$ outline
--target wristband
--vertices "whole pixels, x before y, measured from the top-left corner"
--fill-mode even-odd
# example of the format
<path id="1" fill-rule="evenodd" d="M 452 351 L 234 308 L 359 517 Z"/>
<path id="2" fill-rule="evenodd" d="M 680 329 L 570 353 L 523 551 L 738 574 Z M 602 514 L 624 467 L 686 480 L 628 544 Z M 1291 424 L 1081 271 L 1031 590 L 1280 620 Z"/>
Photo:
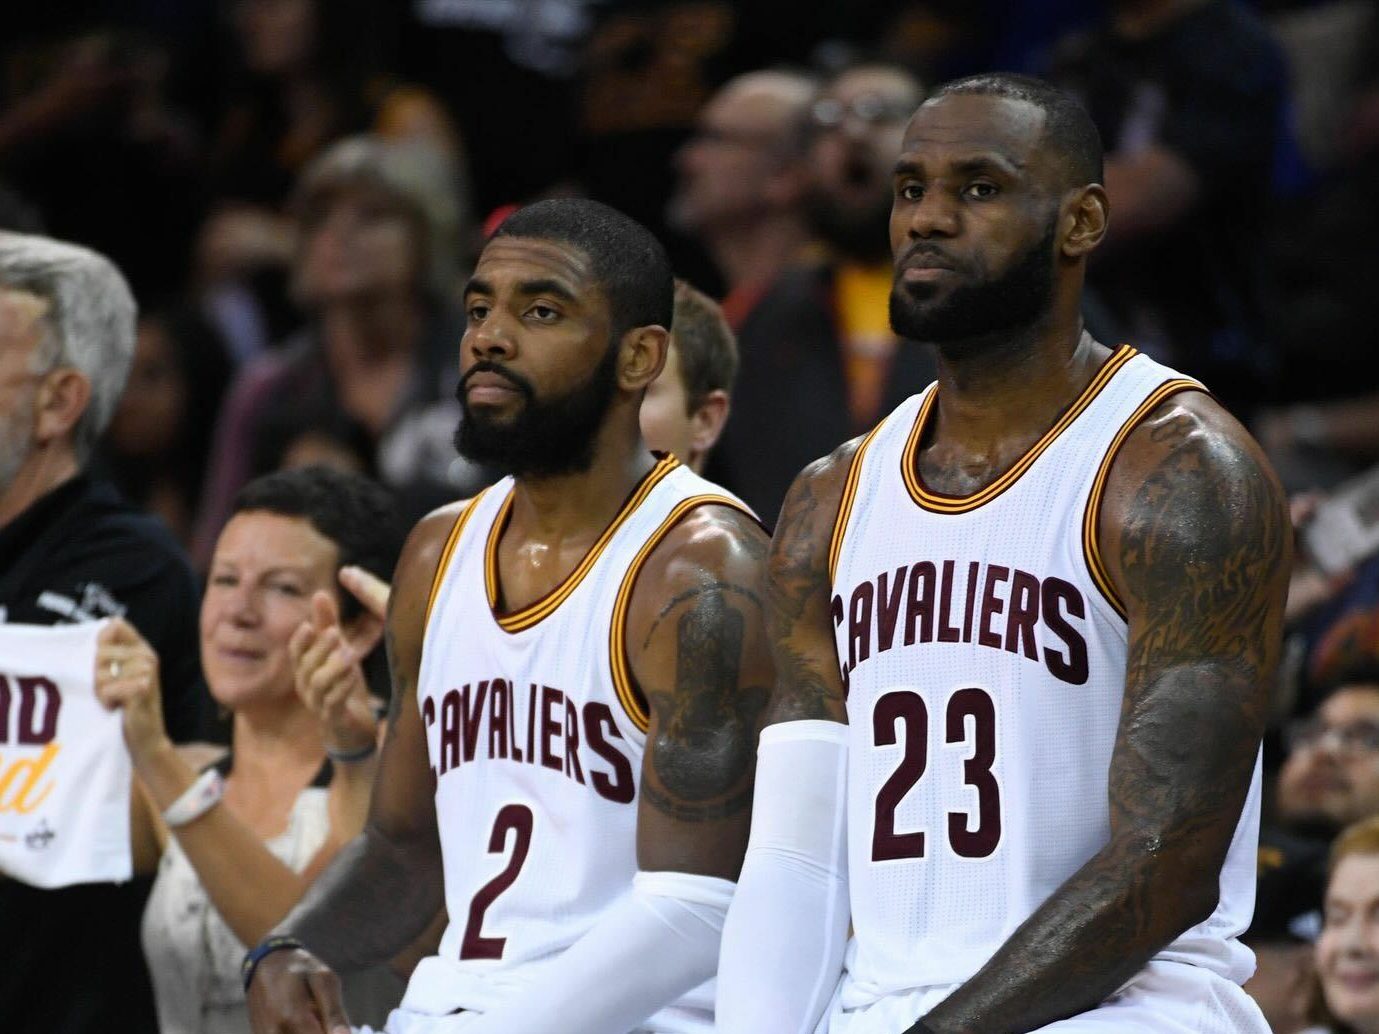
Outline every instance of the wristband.
<path id="1" fill-rule="evenodd" d="M 294 937 L 276 934 L 265 939 L 247 953 L 241 965 L 241 972 L 244 989 L 247 993 L 259 963 L 268 955 L 279 950 L 291 950 L 304 949 L 304 945 Z"/>
<path id="2" fill-rule="evenodd" d="M 162 814 L 163 820 L 169 828 L 179 828 L 199 818 L 222 799 L 224 791 L 224 781 L 218 770 L 211 768 L 201 774 Z"/>
<path id="3" fill-rule="evenodd" d="M 325 748 L 326 755 L 333 763 L 346 764 L 356 763 L 372 757 L 378 748 L 375 740 L 364 747 L 351 751 L 340 751 L 329 746 Z"/>

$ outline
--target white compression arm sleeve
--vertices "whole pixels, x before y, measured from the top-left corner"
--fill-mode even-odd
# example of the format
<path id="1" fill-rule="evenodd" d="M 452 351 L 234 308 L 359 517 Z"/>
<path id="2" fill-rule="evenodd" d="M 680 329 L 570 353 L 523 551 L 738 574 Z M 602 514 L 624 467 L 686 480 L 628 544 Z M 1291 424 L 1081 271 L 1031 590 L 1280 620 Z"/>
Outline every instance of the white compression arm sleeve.
<path id="1" fill-rule="evenodd" d="M 464 1026 L 465 1034 L 604 1034 L 629 1031 L 715 974 L 724 919 L 736 885 L 724 879 L 674 872 L 638 872 L 631 891 L 617 902 L 588 933 L 542 970 L 539 981 Z"/>
<path id="2" fill-rule="evenodd" d="M 830 721 L 800 720 L 766 727 L 760 740 L 750 843 L 723 937 L 717 988 L 717 1024 L 721 1034 L 812 1034 L 840 977 L 849 919 L 846 852 L 847 725 Z"/>

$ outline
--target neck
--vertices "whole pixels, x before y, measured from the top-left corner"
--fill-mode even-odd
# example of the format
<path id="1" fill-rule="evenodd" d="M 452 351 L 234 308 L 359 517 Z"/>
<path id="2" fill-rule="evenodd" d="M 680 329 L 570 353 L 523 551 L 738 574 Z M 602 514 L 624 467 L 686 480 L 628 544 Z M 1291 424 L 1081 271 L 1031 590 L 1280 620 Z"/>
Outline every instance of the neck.
<path id="1" fill-rule="evenodd" d="M 994 339 L 938 346 L 938 432 L 943 439 L 977 443 L 1004 441 L 1043 433 L 1083 387 L 1106 351 L 1083 328 L 1075 310 L 1071 319 L 1051 320 L 1012 335 L 1008 332 Z"/>
<path id="2" fill-rule="evenodd" d="M 64 443 L 50 442 L 35 447 L 19 468 L 9 485 L 0 490 L 0 528 L 6 526 L 44 496 L 77 475 L 79 467 L 72 449 Z"/>
<path id="3" fill-rule="evenodd" d="M 320 319 L 322 337 L 330 353 L 354 359 L 379 360 L 410 353 L 414 347 L 423 323 L 422 307 L 416 298 L 408 294 L 399 293 L 365 298 L 353 298 L 330 303 L 321 310 Z"/>
<path id="4" fill-rule="evenodd" d="M 808 243 L 809 237 L 805 224 L 793 215 L 780 213 L 752 222 L 726 225 L 708 240 L 708 247 L 716 265 L 722 273 L 729 290 L 748 284 L 771 283 Z"/>
<path id="5" fill-rule="evenodd" d="M 1128 39 L 1142 39 L 1150 36 L 1183 14 L 1209 1 L 1207 0 L 1124 0 L 1116 6 L 1112 21 L 1116 34 Z"/>
<path id="6" fill-rule="evenodd" d="M 587 471 L 550 477 L 519 477 L 516 481 L 511 525 L 520 529 L 523 537 L 554 539 L 579 537 L 587 533 L 598 534 L 608 525 L 634 487 L 655 465 L 656 460 L 640 437 L 636 408 L 628 414 L 616 402 L 599 432 L 594 451 L 594 461 Z"/>
<path id="7" fill-rule="evenodd" d="M 235 709 L 233 725 L 233 744 L 237 768 L 242 762 L 247 769 L 279 771 L 285 768 L 302 768 L 319 766 L 325 753 L 318 721 L 297 699 L 294 695 Z"/>

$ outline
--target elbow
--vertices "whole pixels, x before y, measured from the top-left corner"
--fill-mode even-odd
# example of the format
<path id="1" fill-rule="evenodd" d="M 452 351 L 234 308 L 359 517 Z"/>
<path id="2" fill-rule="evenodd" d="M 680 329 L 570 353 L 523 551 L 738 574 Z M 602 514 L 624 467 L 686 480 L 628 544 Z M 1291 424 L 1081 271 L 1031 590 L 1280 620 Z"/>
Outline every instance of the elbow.
<path id="1" fill-rule="evenodd" d="M 1125 853 L 1138 860 L 1140 893 L 1160 903 L 1158 913 L 1164 917 L 1165 933 L 1171 938 L 1207 920 L 1215 911 L 1220 901 L 1220 876 L 1228 845 L 1208 844 L 1205 836 L 1157 830 L 1143 831 L 1124 842 Z"/>

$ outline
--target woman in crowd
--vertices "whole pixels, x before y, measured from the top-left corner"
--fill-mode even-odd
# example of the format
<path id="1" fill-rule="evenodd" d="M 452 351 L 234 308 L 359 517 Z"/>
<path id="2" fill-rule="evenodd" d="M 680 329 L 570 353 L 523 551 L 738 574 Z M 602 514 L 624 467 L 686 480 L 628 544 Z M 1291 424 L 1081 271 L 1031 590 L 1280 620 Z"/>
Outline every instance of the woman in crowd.
<path id="1" fill-rule="evenodd" d="M 163 1034 L 241 1034 L 249 1024 L 239 973 L 245 946 L 257 943 L 284 917 L 339 849 L 363 828 L 380 732 L 377 711 L 361 663 L 377 647 L 382 622 L 337 588 L 344 568 L 388 574 L 402 539 L 387 492 L 367 479 L 317 467 L 271 475 L 247 485 L 217 543 L 200 617 L 201 660 L 213 698 L 233 719 L 231 752 L 199 774 L 186 749 L 172 747 L 159 710 L 158 658 L 128 623 L 116 622 L 104 631 L 97 655 L 97 693 L 108 706 L 123 708 L 124 735 L 138 779 L 131 833 L 136 871 L 157 873 L 142 926 Z M 362 975 L 345 989 L 357 1020 L 379 1022 L 400 995 L 401 982 L 383 971 Z"/>
<path id="2" fill-rule="evenodd" d="M 1323 926 L 1316 948 L 1316 964 L 1320 987 L 1316 1013 L 1322 1025 L 1316 1030 L 1330 1034 L 1379 1034 L 1379 818 L 1371 818 L 1353 825 L 1340 835 L 1332 849 L 1331 870 L 1324 903 Z"/>

